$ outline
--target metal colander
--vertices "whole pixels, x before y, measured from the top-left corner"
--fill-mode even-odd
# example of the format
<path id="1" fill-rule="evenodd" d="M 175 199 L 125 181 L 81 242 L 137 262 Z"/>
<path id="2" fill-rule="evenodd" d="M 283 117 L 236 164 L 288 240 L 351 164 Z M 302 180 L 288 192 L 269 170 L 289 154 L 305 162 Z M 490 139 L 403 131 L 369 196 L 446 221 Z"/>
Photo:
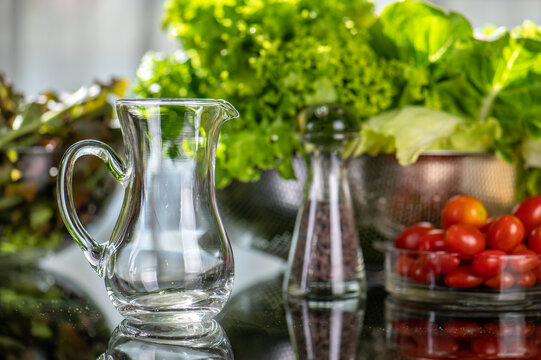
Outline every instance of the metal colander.
<path id="1" fill-rule="evenodd" d="M 479 154 L 448 152 L 423 153 L 415 164 L 403 167 L 398 164 L 394 156 L 389 155 L 371 156 L 362 156 L 351 161 L 349 172 L 349 177 L 359 235 L 366 265 L 375 270 L 381 267 L 383 256 L 372 248 L 373 242 L 392 238 L 406 226 L 419 221 L 429 221 L 435 224 L 440 224 L 440 213 L 445 202 L 454 195 L 465 194 L 474 196 L 483 202 L 491 216 L 510 212 L 515 201 L 516 176 L 514 167 L 489 154 Z M 217 193 L 222 216 L 232 240 L 283 258 L 287 256 L 297 211 L 300 205 L 307 171 L 304 160 L 297 158 L 293 161 L 297 180 L 284 180 L 274 171 L 265 171 L 257 183 L 244 183 L 236 182 Z"/>

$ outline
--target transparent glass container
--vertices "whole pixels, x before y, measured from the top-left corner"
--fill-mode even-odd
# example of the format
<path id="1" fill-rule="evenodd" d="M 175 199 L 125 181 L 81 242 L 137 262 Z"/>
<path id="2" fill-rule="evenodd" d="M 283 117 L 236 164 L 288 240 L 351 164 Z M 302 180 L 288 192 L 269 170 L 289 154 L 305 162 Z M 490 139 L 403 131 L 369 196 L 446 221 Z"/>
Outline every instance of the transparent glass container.
<path id="1" fill-rule="evenodd" d="M 220 312 L 229 297 L 232 288 L 234 267 L 231 246 L 217 209 L 214 185 L 214 163 L 217 138 L 222 122 L 238 116 L 237 111 L 226 101 L 206 99 L 121 99 L 116 103 L 125 145 L 125 160 L 121 159 L 108 145 L 98 141 L 84 140 L 75 144 L 66 152 L 59 168 L 58 185 L 58 199 L 60 211 L 67 228 L 83 250 L 89 263 L 104 280 L 110 298 L 117 309 L 134 326 L 139 326 L 142 332 L 154 333 L 161 332 L 173 337 L 199 334 L 209 331 L 212 318 Z M 89 235 L 80 222 L 73 204 L 72 177 L 75 161 L 83 155 L 95 155 L 103 160 L 113 175 L 124 186 L 124 198 L 121 210 L 109 242 L 100 244 Z"/>
<path id="2" fill-rule="evenodd" d="M 131 328 L 129 324 L 125 322 L 122 323 L 114 330 L 109 342 L 108 349 L 97 360 L 145 360 L 149 359 L 164 360 L 200 360 L 204 359 L 225 360 L 231 360 L 234 358 L 231 346 L 224 330 L 218 322 L 212 321 L 208 332 L 203 336 L 195 338 L 179 339 L 171 339 L 160 337 L 155 337 L 141 336 L 136 329 Z"/>
<path id="3" fill-rule="evenodd" d="M 467 308 L 478 311 L 482 311 L 486 309 L 513 310 L 540 310 L 541 285 L 538 279 L 541 272 L 541 254 L 519 254 L 493 255 L 494 258 L 506 264 L 488 286 L 489 278 L 477 277 L 473 279 L 467 270 L 461 277 L 470 279 L 470 286 L 461 288 L 450 286 L 446 280 L 449 270 L 445 270 L 450 263 L 452 267 L 470 269 L 476 255 L 462 255 L 440 251 L 433 252 L 413 250 L 398 249 L 390 242 L 380 242 L 375 244 L 376 248 L 384 253 L 385 259 L 385 290 L 398 299 L 425 303 L 448 309 L 458 309 Z"/>
<path id="4" fill-rule="evenodd" d="M 299 122 L 303 133 L 302 140 L 309 157 L 309 170 L 302 204 L 299 209 L 289 255 L 287 272 L 284 281 L 284 291 L 292 296 L 302 296 L 318 298 L 339 298 L 363 294 L 365 290 L 365 278 L 364 265 L 355 222 L 354 213 L 347 174 L 349 161 L 358 133 L 357 121 L 341 107 L 336 105 L 319 105 L 307 109 L 301 114 Z"/>

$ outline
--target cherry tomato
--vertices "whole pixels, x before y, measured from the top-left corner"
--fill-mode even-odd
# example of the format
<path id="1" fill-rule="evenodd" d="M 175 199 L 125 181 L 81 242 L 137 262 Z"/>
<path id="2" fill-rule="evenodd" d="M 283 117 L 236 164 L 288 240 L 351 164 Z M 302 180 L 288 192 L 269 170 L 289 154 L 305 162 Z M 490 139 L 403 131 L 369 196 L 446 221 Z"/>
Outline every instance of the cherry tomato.
<path id="1" fill-rule="evenodd" d="M 429 251 L 427 252 L 443 251 L 445 248 L 445 231 L 440 229 L 434 229 L 429 231 L 424 235 L 420 241 L 419 248 L 420 251 Z"/>
<path id="2" fill-rule="evenodd" d="M 523 200 L 513 209 L 513 215 L 520 219 L 523 224 L 525 228 L 526 233 L 528 234 L 535 228 L 541 225 L 541 194 L 536 196 L 530 197 Z"/>
<path id="3" fill-rule="evenodd" d="M 516 331 L 516 324 L 512 322 L 508 321 L 495 321 L 493 322 L 486 323 L 483 327 L 486 333 L 500 337 L 507 337 L 513 335 Z"/>
<path id="4" fill-rule="evenodd" d="M 501 339 L 505 342 L 506 356 L 512 356 L 516 358 L 534 360 L 530 357 L 537 355 L 537 345 L 534 339 L 525 339 L 519 336 L 518 338 Z"/>
<path id="5" fill-rule="evenodd" d="M 443 228 L 447 228 L 455 224 L 468 224 L 481 229 L 485 224 L 487 219 L 487 212 L 483 204 L 477 199 L 473 197 L 465 195 L 460 195 L 452 198 L 446 203 L 442 211 L 441 218 Z"/>
<path id="6" fill-rule="evenodd" d="M 474 322 L 463 320 L 456 320 L 452 321 L 449 321 L 444 324 L 444 329 L 448 334 L 452 336 L 456 339 L 467 339 L 472 338 L 482 333 L 483 329 L 480 325 Z"/>
<path id="7" fill-rule="evenodd" d="M 485 285 L 491 288 L 498 289 L 507 289 L 513 286 L 515 282 L 515 278 L 514 278 L 513 274 L 504 271 L 495 276 L 488 279 L 484 282 Z"/>
<path id="8" fill-rule="evenodd" d="M 472 270 L 476 275 L 488 278 L 493 277 L 497 275 L 504 269 L 507 264 L 507 255 L 504 251 L 498 250 L 485 250 L 479 254 L 475 255 L 472 262 Z"/>
<path id="9" fill-rule="evenodd" d="M 407 277 L 409 274 L 414 261 L 414 259 L 407 255 L 402 254 L 397 257 L 397 259 L 395 265 L 395 272 L 402 276 Z"/>
<path id="10" fill-rule="evenodd" d="M 525 235 L 525 230 L 523 225 L 517 217 L 510 215 L 503 215 L 493 223 L 487 233 L 488 247 L 494 249 L 505 251 L 510 251 L 523 242 Z"/>
<path id="11" fill-rule="evenodd" d="M 517 279 L 516 281 L 519 286 L 523 288 L 527 288 L 531 287 L 536 284 L 536 276 L 534 272 L 532 271 L 528 271 L 517 275 Z"/>
<path id="12" fill-rule="evenodd" d="M 527 245 L 528 243 L 528 248 L 538 254 L 541 254 L 541 226 L 538 226 L 531 231 L 528 238 Z"/>
<path id="13" fill-rule="evenodd" d="M 523 243 L 520 244 L 511 250 L 510 253 L 514 253 L 525 250 L 529 250 L 527 246 Z"/>
<path id="14" fill-rule="evenodd" d="M 481 229 L 482 232 L 486 234 L 494 222 L 500 218 L 498 217 L 491 217 L 487 219 L 484 226 Z"/>
<path id="15" fill-rule="evenodd" d="M 402 353 L 406 354 L 410 354 L 414 356 L 416 355 L 417 351 L 417 349 L 416 351 L 417 346 L 412 337 L 398 334 L 396 337 L 395 343 Z"/>
<path id="16" fill-rule="evenodd" d="M 447 252 L 468 255 L 474 255 L 482 252 L 486 247 L 486 241 L 484 235 L 476 228 L 470 225 L 462 224 L 457 224 L 449 227 L 445 234 L 445 248 Z"/>
<path id="17" fill-rule="evenodd" d="M 463 265 L 458 268 L 445 276 L 445 284 L 450 287 L 462 289 L 476 287 L 484 282 L 484 278 L 478 276 L 473 273 L 470 266 Z"/>
<path id="18" fill-rule="evenodd" d="M 417 348 L 418 354 L 422 356 L 439 357 L 437 358 L 449 356 L 456 352 L 459 348 L 458 344 L 455 339 L 448 335 L 442 334 L 430 334 L 429 336 L 416 338 Z"/>
<path id="19" fill-rule="evenodd" d="M 410 226 L 401 231 L 397 236 L 395 240 L 395 247 L 401 249 L 414 250 L 418 250 L 419 244 L 422 238 L 426 233 L 434 228 L 434 226 L 427 222 L 421 222 Z"/>
<path id="20" fill-rule="evenodd" d="M 471 343 L 471 348 L 474 353 L 479 356 L 483 356 L 492 357 L 499 355 L 503 352 L 505 352 L 505 350 L 500 342 L 498 337 L 494 336 L 481 336 L 473 339 Z"/>
<path id="21" fill-rule="evenodd" d="M 527 337 L 531 336 L 536 333 L 535 332 L 535 325 L 532 321 L 529 321 L 525 322 L 519 322 L 520 326 L 518 326 L 517 333 L 518 334 L 522 336 Z"/>
<path id="22" fill-rule="evenodd" d="M 426 258 L 425 256 L 419 256 L 413 263 L 410 270 L 409 277 L 415 282 L 427 284 L 432 283 L 436 281 L 436 275 L 434 271 L 432 271 L 427 267 Z"/>
<path id="23" fill-rule="evenodd" d="M 513 271 L 517 273 L 522 273 L 527 271 L 534 270 L 538 266 L 539 262 L 539 255 L 534 252 L 530 250 L 524 250 L 513 253 L 509 256 L 508 267 Z"/>
<path id="24" fill-rule="evenodd" d="M 432 323 L 426 320 L 415 318 L 411 319 L 407 319 L 393 320 L 391 324 L 393 329 L 397 334 L 407 336 L 424 335 L 428 331 L 433 329 L 429 327 Z"/>
<path id="25" fill-rule="evenodd" d="M 392 327 L 395 332 L 401 335 L 408 336 L 417 336 L 419 335 L 424 336 L 428 333 L 432 333 L 438 330 L 438 326 L 435 322 L 418 318 L 411 318 L 407 319 L 395 320 L 392 323 Z"/>
<path id="26" fill-rule="evenodd" d="M 433 271 L 437 275 L 447 274 L 453 271 L 458 268 L 460 264 L 460 260 L 458 256 L 453 254 L 442 253 L 438 252 L 439 253 L 430 254 L 426 255 L 426 265 L 428 269 Z"/>

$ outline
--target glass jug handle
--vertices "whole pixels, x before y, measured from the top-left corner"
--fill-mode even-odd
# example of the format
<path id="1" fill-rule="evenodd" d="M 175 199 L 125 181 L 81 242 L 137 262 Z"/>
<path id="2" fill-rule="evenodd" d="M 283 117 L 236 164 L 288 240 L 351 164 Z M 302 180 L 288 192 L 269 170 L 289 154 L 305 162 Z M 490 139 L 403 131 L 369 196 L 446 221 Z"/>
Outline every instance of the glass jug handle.
<path id="1" fill-rule="evenodd" d="M 72 188 L 73 172 L 75 163 L 81 156 L 92 155 L 99 157 L 106 165 L 108 169 L 116 179 L 122 184 L 126 176 L 126 172 L 125 167 L 122 161 L 111 147 L 104 143 L 96 140 L 82 140 L 72 145 L 65 153 L 60 163 L 57 184 L 57 199 L 61 216 L 69 232 L 79 245 L 83 251 L 92 268 L 101 276 L 102 269 L 100 265 L 105 247 L 103 244 L 99 244 L 88 232 L 81 223 L 74 205 Z"/>

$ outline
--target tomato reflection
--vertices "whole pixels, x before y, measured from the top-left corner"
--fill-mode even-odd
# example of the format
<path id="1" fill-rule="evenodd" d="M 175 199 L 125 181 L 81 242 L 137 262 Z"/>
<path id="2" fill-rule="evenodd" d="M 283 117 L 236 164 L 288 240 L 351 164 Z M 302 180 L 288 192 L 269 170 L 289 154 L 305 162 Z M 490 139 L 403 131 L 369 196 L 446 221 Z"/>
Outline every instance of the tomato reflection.
<path id="1" fill-rule="evenodd" d="M 408 359 L 524 359 L 541 359 L 541 312 L 486 312 L 485 313 L 466 311 L 433 310 L 423 309 L 417 305 L 410 306 L 408 302 L 398 301 L 391 298 L 386 301 L 387 338 L 391 346 Z"/>

